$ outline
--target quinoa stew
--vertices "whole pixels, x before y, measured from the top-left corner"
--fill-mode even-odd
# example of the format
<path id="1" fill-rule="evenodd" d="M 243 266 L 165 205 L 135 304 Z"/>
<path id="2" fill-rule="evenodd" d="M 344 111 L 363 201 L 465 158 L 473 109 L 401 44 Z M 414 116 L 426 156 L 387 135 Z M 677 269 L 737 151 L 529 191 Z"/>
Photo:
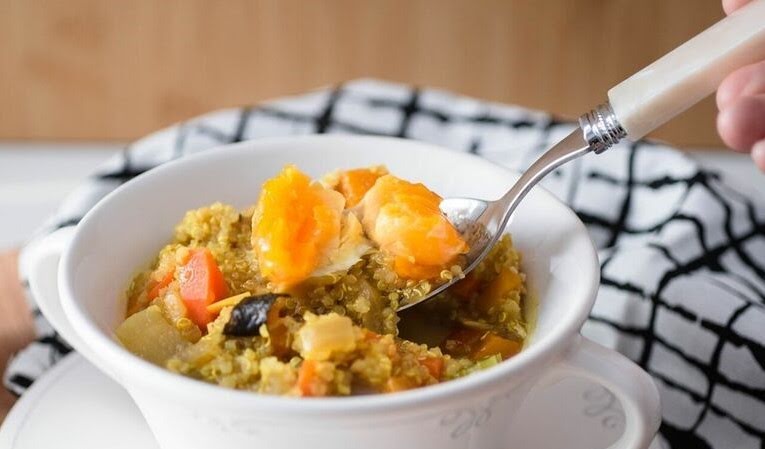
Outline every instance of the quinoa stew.
<path id="1" fill-rule="evenodd" d="M 122 345 L 138 356 L 180 374 L 222 386 L 267 394 L 301 396 L 336 396 L 400 391 L 448 381 L 492 366 L 519 353 L 527 336 L 525 278 L 509 234 L 504 236 L 487 258 L 467 276 L 462 275 L 468 244 L 439 210 L 440 197 L 423 185 L 397 178 L 381 166 L 334 172 L 314 181 L 294 166 L 288 166 L 264 184 L 255 205 L 242 211 L 221 202 L 186 212 L 175 229 L 173 239 L 154 256 L 148 269 L 138 271 L 127 288 L 127 316 L 115 332 Z M 457 277 L 462 280 L 426 303 L 398 314 L 399 306 L 427 295 L 432 289 Z"/>

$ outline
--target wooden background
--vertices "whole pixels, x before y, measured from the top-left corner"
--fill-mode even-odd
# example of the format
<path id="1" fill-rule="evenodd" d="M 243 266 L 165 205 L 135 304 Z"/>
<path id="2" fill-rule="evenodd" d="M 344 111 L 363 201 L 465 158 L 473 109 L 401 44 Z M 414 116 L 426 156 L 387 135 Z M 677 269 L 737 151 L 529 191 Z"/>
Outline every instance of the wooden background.
<path id="1" fill-rule="evenodd" d="M 449 89 L 474 96 L 549 110 L 565 116 L 575 116 L 604 99 L 608 88 L 722 17 L 720 0 L 230 0 L 0 0 L 0 139 L 132 139 L 173 122 L 215 108 L 254 102 L 359 77 L 376 77 Z M 714 104 L 708 100 L 654 135 L 677 144 L 696 146 L 720 145 L 714 129 Z"/>

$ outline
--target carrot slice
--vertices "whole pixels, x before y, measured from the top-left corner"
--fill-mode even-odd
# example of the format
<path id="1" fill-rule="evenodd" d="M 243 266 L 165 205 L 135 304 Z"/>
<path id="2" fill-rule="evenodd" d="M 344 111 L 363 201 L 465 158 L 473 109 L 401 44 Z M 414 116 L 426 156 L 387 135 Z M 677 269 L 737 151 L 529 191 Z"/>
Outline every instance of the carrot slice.
<path id="1" fill-rule="evenodd" d="M 189 318 L 202 329 L 212 320 L 214 315 L 207 310 L 207 306 L 218 300 L 227 297 L 227 287 L 223 276 L 211 252 L 206 248 L 191 250 L 190 258 L 182 268 L 180 279 L 180 291 L 181 297 L 186 307 Z"/>
<path id="2" fill-rule="evenodd" d="M 427 357 L 418 361 L 419 363 L 427 369 L 431 376 L 438 380 L 440 380 L 443 373 L 444 365 L 444 359 L 437 357 Z"/>
<path id="3" fill-rule="evenodd" d="M 304 360 L 298 371 L 298 377 L 297 386 L 303 396 L 325 396 L 327 392 L 327 384 L 320 378 L 318 371 L 318 362 L 314 360 Z"/>

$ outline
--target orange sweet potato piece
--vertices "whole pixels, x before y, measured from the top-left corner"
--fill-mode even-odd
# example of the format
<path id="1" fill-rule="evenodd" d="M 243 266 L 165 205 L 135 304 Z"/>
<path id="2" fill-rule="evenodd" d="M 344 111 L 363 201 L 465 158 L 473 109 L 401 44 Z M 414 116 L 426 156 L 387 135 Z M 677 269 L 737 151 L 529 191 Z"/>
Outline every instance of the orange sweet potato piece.
<path id="1" fill-rule="evenodd" d="M 483 312 L 487 312 L 493 307 L 501 304 L 507 297 L 507 295 L 513 291 L 517 291 L 521 289 L 523 280 L 518 272 L 504 267 L 499 273 L 496 278 L 492 280 L 475 300 L 476 309 Z"/>
<path id="2" fill-rule="evenodd" d="M 447 342 L 451 343 L 448 351 L 452 356 L 468 357 L 474 360 L 480 360 L 493 355 L 500 355 L 503 360 L 508 358 L 520 352 L 522 346 L 520 342 L 510 340 L 500 336 L 494 332 L 468 328 L 456 328 L 447 338 Z"/>
<path id="3" fill-rule="evenodd" d="M 462 299 L 469 300 L 476 296 L 479 292 L 479 285 L 480 283 L 478 277 L 472 272 L 467 274 L 464 278 L 449 288 L 449 291 Z"/>
<path id="4" fill-rule="evenodd" d="M 522 343 L 501 337 L 493 332 L 489 332 L 481 338 L 475 346 L 471 358 L 474 360 L 480 360 L 491 356 L 500 355 L 503 361 L 520 352 Z"/>

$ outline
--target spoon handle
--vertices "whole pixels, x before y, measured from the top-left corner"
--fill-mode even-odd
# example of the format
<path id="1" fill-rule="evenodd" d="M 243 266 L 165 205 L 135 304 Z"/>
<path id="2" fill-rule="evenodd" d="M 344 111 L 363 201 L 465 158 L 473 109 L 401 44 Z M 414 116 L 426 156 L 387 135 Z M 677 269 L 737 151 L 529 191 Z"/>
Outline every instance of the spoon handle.
<path id="1" fill-rule="evenodd" d="M 613 112 L 631 140 L 641 138 L 712 93 L 726 76 L 737 69 L 765 59 L 765 0 L 755 0 L 714 25 L 608 91 L 608 95 Z"/>
<path id="2" fill-rule="evenodd" d="M 492 203 L 489 207 L 500 211 L 502 219 L 497 229 L 502 231 L 508 223 L 511 215 L 532 187 L 548 174 L 560 166 L 594 150 L 593 146 L 586 141 L 580 129 L 577 129 L 547 151 L 541 156 L 527 169 L 523 172 L 521 176 L 509 190 L 498 200 Z M 494 213 L 491 209 L 490 213 Z"/>
<path id="3" fill-rule="evenodd" d="M 579 118 L 580 128 L 547 152 L 531 165 L 511 189 L 491 207 L 504 210 L 504 217 L 499 228 L 503 228 L 514 210 L 533 185 L 555 168 L 590 151 L 602 153 L 625 137 L 636 140 L 665 123 L 714 91 L 725 76 L 737 69 L 765 58 L 765 0 L 755 0 L 709 28 L 610 90 L 608 103 L 598 107 Z"/>

